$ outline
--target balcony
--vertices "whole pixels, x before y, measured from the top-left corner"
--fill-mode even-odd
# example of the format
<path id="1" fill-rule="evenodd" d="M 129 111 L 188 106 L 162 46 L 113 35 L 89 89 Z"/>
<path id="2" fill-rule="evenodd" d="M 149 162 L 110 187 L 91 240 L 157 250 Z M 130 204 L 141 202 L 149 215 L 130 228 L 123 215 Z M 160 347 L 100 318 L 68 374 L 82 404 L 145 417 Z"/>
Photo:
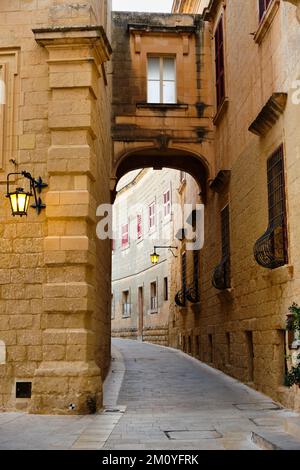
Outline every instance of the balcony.
<path id="1" fill-rule="evenodd" d="M 276 226 L 269 226 L 267 230 L 256 242 L 254 246 L 254 256 L 257 263 L 261 266 L 268 269 L 275 269 L 286 264 L 287 262 L 286 237 L 286 231 L 285 227 L 283 223 L 280 223 Z"/>
<path id="2" fill-rule="evenodd" d="M 183 290 L 178 291 L 176 295 L 175 296 L 175 301 L 176 305 L 180 306 L 181 307 L 185 307 L 186 301 L 186 289 L 181 289 Z"/>
<path id="3" fill-rule="evenodd" d="M 230 280 L 230 261 L 229 257 L 224 257 L 226 258 L 223 258 L 219 265 L 218 264 L 214 270 L 214 271 L 212 279 L 212 283 L 215 288 L 219 290 L 223 290 L 228 289 L 231 287 Z"/>

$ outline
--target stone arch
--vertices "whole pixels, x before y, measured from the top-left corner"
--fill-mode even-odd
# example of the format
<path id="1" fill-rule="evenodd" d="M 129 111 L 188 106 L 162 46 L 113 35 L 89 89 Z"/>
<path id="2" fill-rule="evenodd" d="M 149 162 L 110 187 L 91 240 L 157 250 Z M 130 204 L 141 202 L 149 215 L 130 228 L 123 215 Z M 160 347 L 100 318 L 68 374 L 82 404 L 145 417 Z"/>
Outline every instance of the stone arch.
<path id="1" fill-rule="evenodd" d="M 0 364 L 5 364 L 6 362 L 6 346 L 4 341 L 0 340 Z"/>
<path id="2" fill-rule="evenodd" d="M 112 173 L 112 178 L 113 182 L 112 193 L 114 199 L 116 192 L 116 187 L 119 180 L 128 172 L 141 168 L 152 168 L 157 169 L 166 168 L 170 168 L 183 171 L 188 173 L 195 179 L 199 186 L 199 193 L 201 194 L 204 204 L 206 200 L 207 182 L 209 178 L 209 165 L 205 158 L 195 153 L 185 149 L 171 148 L 163 149 L 152 147 L 142 147 L 137 149 L 131 150 L 119 155 Z"/>

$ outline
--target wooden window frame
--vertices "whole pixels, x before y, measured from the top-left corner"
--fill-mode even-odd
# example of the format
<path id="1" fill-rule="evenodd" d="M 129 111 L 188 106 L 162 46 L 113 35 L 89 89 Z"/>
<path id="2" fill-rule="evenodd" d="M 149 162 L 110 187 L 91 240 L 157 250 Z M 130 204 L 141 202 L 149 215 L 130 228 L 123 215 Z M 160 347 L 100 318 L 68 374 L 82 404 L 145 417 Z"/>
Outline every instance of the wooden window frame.
<path id="1" fill-rule="evenodd" d="M 164 218 L 170 216 L 171 212 L 171 192 L 169 188 L 168 190 L 163 193 L 163 198 L 164 214 Z M 168 200 L 166 200 L 166 196 L 168 195 Z"/>
<path id="2" fill-rule="evenodd" d="M 150 282 L 150 308 L 151 312 L 156 312 L 158 308 L 158 286 L 157 281 L 154 281 Z M 155 296 L 152 295 L 152 286 L 154 286 L 155 292 Z"/>
<path id="3" fill-rule="evenodd" d="M 260 24 L 263 20 L 273 0 L 258 0 L 259 18 L 259 19 Z"/>
<path id="4" fill-rule="evenodd" d="M 183 292 L 186 292 L 187 286 L 187 261 L 186 252 L 183 252 L 181 255 L 181 274 L 182 288 Z"/>
<path id="5" fill-rule="evenodd" d="M 128 289 L 124 289 L 126 290 L 122 291 L 122 318 L 130 318 L 131 316 L 131 311 L 130 294 L 130 290 Z M 123 301 L 126 300 L 126 302 Z"/>
<path id="6" fill-rule="evenodd" d="M 221 229 L 222 251 L 222 259 L 226 261 L 226 271 L 225 278 L 226 288 L 231 288 L 231 281 L 230 258 L 230 216 L 229 203 L 221 211 Z"/>
<path id="7" fill-rule="evenodd" d="M 166 275 L 164 278 L 164 301 L 168 301 L 169 299 L 169 285 L 168 278 Z"/>
<path id="8" fill-rule="evenodd" d="M 193 285 L 197 295 L 199 294 L 199 252 L 198 250 L 194 250 L 193 253 Z"/>
<path id="9" fill-rule="evenodd" d="M 148 67 L 148 62 L 150 58 L 154 58 L 159 59 L 159 64 L 160 76 L 159 80 L 160 84 L 160 99 L 158 103 L 154 103 L 150 101 L 149 102 L 148 90 L 147 93 L 147 103 L 150 104 L 166 104 L 164 105 L 173 104 L 177 104 L 177 77 L 176 56 L 174 55 L 149 55 L 147 58 L 147 89 L 149 81 L 159 81 L 157 80 L 149 80 Z M 174 62 L 174 70 L 175 68 L 174 76 L 174 80 L 164 80 L 163 71 L 163 63 L 165 59 L 172 59 Z M 175 94 L 174 102 L 170 103 L 164 101 L 164 95 L 163 86 L 164 82 L 174 82 L 174 86 Z"/>
<path id="10" fill-rule="evenodd" d="M 268 207 L 269 227 L 276 227 L 280 225 L 283 231 L 283 248 L 285 264 L 288 264 L 288 244 L 287 221 L 286 196 L 285 174 L 284 163 L 284 152 L 283 145 L 280 145 L 267 160 L 267 174 L 268 196 Z M 275 254 L 275 243 L 274 245 L 274 256 Z M 276 183 L 276 179 L 278 180 L 278 184 Z"/>
<path id="11" fill-rule="evenodd" d="M 151 231 L 155 230 L 156 224 L 156 203 L 155 201 L 150 204 L 149 203 L 148 210 L 148 215 L 149 231 Z M 151 213 L 152 207 L 153 209 L 153 213 Z"/>
<path id="12" fill-rule="evenodd" d="M 142 226 L 142 216 L 141 214 L 137 214 L 137 240 L 141 240 L 143 235 Z"/>
<path id="13" fill-rule="evenodd" d="M 225 61 L 224 38 L 224 25 L 223 21 L 224 15 L 221 15 L 216 28 L 214 37 L 215 49 L 215 74 L 216 96 L 216 100 L 217 110 L 219 110 L 225 100 L 226 96 L 225 87 Z"/>
<path id="14" fill-rule="evenodd" d="M 122 249 L 124 249 L 128 248 L 129 244 L 129 224 L 127 221 L 127 223 L 122 225 L 122 242 L 121 240 Z M 123 229 L 126 227 L 127 227 L 127 231 Z M 126 239 L 125 236 L 125 235 L 127 235 Z"/>

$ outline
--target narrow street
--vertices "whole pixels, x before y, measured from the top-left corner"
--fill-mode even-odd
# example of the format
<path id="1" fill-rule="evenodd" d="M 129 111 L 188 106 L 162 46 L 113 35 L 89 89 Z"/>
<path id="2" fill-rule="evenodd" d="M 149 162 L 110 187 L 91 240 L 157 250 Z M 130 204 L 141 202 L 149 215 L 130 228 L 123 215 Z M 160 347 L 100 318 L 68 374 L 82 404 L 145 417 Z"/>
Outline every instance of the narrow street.
<path id="1" fill-rule="evenodd" d="M 112 432 L 104 447 L 106 449 L 220 449 L 259 449 L 255 442 L 265 447 L 267 440 L 271 440 L 271 444 L 289 448 L 300 448 L 300 435 L 298 443 L 292 436 L 284 433 L 285 418 L 297 416 L 296 413 L 282 409 L 270 399 L 233 379 L 176 350 L 128 340 L 113 339 L 113 344 L 122 354 L 125 364 L 125 374 L 118 401 L 119 405 L 126 407 L 126 411 Z"/>
<path id="2" fill-rule="evenodd" d="M 265 448 L 300 449 L 299 414 L 281 408 L 267 397 L 178 351 L 136 341 L 113 339 L 113 358 L 111 372 L 105 384 L 105 410 L 97 415 L 81 416 L 54 416 L 32 415 L 21 413 L 0 413 L 0 449 L 101 449 L 105 450 L 120 449 L 134 450 L 141 449 L 153 450 L 184 449 L 196 450 L 213 449 L 217 450 L 232 449 L 256 449 Z"/>

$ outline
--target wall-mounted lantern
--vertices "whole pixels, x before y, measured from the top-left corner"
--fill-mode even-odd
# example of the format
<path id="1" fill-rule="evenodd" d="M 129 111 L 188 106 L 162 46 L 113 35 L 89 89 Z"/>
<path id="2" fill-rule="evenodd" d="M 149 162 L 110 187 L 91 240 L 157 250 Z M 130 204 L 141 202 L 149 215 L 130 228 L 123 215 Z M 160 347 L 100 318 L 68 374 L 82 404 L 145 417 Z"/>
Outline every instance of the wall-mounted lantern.
<path id="1" fill-rule="evenodd" d="M 150 255 L 151 263 L 155 265 L 156 264 L 158 264 L 160 255 L 155 251 L 158 249 L 169 249 L 174 257 L 176 258 L 177 257 L 173 252 L 172 250 L 175 249 L 177 250 L 177 247 L 173 246 L 154 246 L 154 252 Z"/>
<path id="2" fill-rule="evenodd" d="M 49 185 L 45 184 L 40 176 L 38 179 L 33 178 L 29 172 L 24 171 L 20 173 L 9 173 L 7 177 L 7 192 L 6 197 L 8 197 L 10 201 L 12 213 L 13 216 L 27 216 L 30 199 L 34 195 L 35 202 L 31 207 L 35 209 L 38 215 L 46 206 L 46 205 L 42 203 L 41 198 L 36 195 L 41 193 L 43 188 L 47 187 Z M 26 179 L 30 180 L 30 190 L 26 192 L 23 188 L 19 187 L 11 191 L 10 184 L 10 177 L 14 175 L 22 175 Z"/>

